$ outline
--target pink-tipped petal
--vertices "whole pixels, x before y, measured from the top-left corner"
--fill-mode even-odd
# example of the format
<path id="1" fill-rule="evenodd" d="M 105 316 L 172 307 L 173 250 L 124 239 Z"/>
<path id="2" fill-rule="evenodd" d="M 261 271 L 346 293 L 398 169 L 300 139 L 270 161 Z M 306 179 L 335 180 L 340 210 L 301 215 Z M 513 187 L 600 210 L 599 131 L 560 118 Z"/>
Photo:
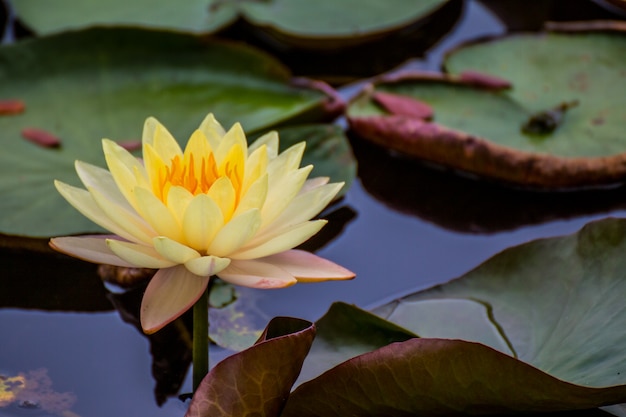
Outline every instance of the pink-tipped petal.
<path id="1" fill-rule="evenodd" d="M 310 282 L 330 280 L 343 280 L 355 278 L 355 274 L 351 271 L 331 261 L 308 252 L 300 250 L 290 250 L 259 259 L 259 261 L 269 263 L 285 270 L 296 277 L 299 282 Z"/>
<path id="2" fill-rule="evenodd" d="M 159 270 L 150 281 L 143 296 L 140 314 L 141 325 L 146 334 L 154 333 L 176 319 L 193 306 L 198 299 L 204 294 L 209 280 L 209 276 L 203 277 L 192 274 L 183 265 Z"/>
<path id="3" fill-rule="evenodd" d="M 136 266 L 122 259 L 112 252 L 108 246 L 105 240 L 111 236 L 103 236 L 101 237 L 64 237 L 52 238 L 49 243 L 52 248 L 58 251 L 89 262 L 125 267 L 133 267 Z"/>
<path id="4" fill-rule="evenodd" d="M 230 265 L 222 271 L 215 274 L 223 280 L 234 284 L 248 287 L 266 289 L 279 288 L 283 288 L 297 283 L 296 278 L 285 270 L 269 263 L 256 260 L 231 260 Z"/>

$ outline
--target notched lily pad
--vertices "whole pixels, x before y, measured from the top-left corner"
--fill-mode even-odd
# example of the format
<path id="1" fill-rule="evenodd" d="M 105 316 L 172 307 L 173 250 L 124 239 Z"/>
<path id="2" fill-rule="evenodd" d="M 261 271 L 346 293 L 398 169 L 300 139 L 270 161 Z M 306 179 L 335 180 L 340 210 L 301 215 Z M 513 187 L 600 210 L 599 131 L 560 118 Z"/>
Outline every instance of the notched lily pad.
<path id="1" fill-rule="evenodd" d="M 334 116 L 325 109 L 329 99 L 334 103 L 332 112 L 336 111 L 336 100 L 318 90 L 290 84 L 291 76 L 287 69 L 266 54 L 240 44 L 217 42 L 186 34 L 132 29 L 111 29 L 99 28 L 20 42 L 0 48 L 0 96 L 22 100 L 27 108 L 20 114 L 0 116 L 0 192 L 3 197 L 0 203 L 0 234 L 42 237 L 102 231 L 78 213 L 58 195 L 53 185 L 54 178 L 72 184 L 79 183 L 73 166 L 76 159 L 104 166 L 101 144 L 103 136 L 126 144 L 139 139 L 144 120 L 149 116 L 156 116 L 183 144 L 207 113 L 213 112 L 225 127 L 240 121 L 249 135 L 294 122 L 318 122 Z M 55 135 L 62 145 L 57 148 L 48 148 L 26 141 L 20 134 L 25 127 L 37 127 Z"/>
<path id="2" fill-rule="evenodd" d="M 584 187 L 623 182 L 626 177 L 626 138 L 623 134 L 623 126 L 626 119 L 626 98 L 619 88 L 626 80 L 626 32 L 618 25 L 605 25 L 599 29 L 596 24 L 584 31 L 580 28 L 533 34 L 516 34 L 466 45 L 449 54 L 444 65 L 449 74 L 419 74 L 382 78 L 373 86 L 368 87 L 349 107 L 348 114 L 351 128 L 359 136 L 403 153 L 482 176 L 518 185 L 551 189 Z M 434 108 L 433 122 L 389 112 L 376 105 L 373 96 L 381 92 L 402 95 L 424 102 Z M 476 74 L 484 74 L 483 79 L 500 79 L 510 82 L 512 88 L 495 90 L 488 85 L 476 83 Z M 475 75 L 468 79 L 468 72 Z"/>

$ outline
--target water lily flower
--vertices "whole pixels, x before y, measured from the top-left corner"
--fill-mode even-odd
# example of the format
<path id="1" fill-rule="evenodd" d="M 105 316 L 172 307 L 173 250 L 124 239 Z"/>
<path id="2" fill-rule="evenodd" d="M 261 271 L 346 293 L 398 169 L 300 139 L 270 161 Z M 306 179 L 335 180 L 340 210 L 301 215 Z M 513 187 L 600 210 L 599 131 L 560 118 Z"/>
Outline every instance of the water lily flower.
<path id="1" fill-rule="evenodd" d="M 184 151 L 166 128 L 153 118 L 146 119 L 142 140 L 143 161 L 111 140 L 104 139 L 102 143 L 108 170 L 80 161 L 75 164 L 77 173 L 86 189 L 78 188 L 56 180 L 55 185 L 62 196 L 81 213 L 114 235 L 52 238 L 50 244 L 56 250 L 91 262 L 126 267 L 154 268 L 158 270 L 147 286 L 141 305 L 141 323 L 145 333 L 153 333 L 183 314 L 205 293 L 211 275 L 231 283 L 254 288 L 277 288 L 289 286 L 299 281 L 319 281 L 354 278 L 352 272 L 332 262 L 305 251 L 292 249 L 320 231 L 326 220 L 311 220 L 335 197 L 343 183 L 328 183 L 328 178 L 307 178 L 313 166 L 299 167 L 306 143 L 301 142 L 278 154 L 278 133 L 267 133 L 249 146 L 241 126 L 236 124 L 226 132 L 210 113 L 190 138 Z"/>

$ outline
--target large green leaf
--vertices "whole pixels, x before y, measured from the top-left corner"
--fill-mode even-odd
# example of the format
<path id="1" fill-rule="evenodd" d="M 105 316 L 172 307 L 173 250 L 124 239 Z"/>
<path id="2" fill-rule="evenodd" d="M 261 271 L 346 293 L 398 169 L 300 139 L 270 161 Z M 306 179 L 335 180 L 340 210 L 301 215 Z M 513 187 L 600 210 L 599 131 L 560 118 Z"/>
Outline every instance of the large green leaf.
<path id="1" fill-rule="evenodd" d="M 290 397 L 283 416 L 412 415 L 488 414 L 502 412 L 543 412 L 592 408 L 626 401 L 626 357 L 624 353 L 626 313 L 623 296 L 626 290 L 626 219 L 608 219 L 588 224 L 575 235 L 534 241 L 502 252 L 457 280 L 392 302 L 373 311 L 392 323 L 377 322 L 368 313 L 346 305 L 336 305 L 319 323 L 319 334 L 303 369 L 305 380 L 317 375 L 321 369 L 310 368 L 307 363 L 322 363 L 325 373 L 300 385 Z M 410 338 L 408 330 L 403 333 L 405 338 L 397 338 L 398 331 L 390 327 L 391 323 L 418 333 L 423 338 Z M 363 323 L 360 335 L 350 323 Z M 386 337 L 385 347 L 376 346 Z"/>
<path id="2" fill-rule="evenodd" d="M 509 342 L 518 358 L 556 377 L 577 384 L 593 387 L 603 387 L 626 383 L 626 355 L 621 347 L 626 343 L 626 334 L 623 330 L 626 320 L 626 305 L 623 301 L 623 295 L 626 291 L 626 259 L 623 255 L 626 250 L 626 219 L 608 219 L 588 224 L 575 235 L 539 240 L 506 250 L 460 278 L 449 283 L 399 300 L 379 309 L 378 313 L 386 317 L 405 317 L 400 322 L 405 323 L 414 305 L 417 309 L 422 300 L 445 299 L 463 299 L 477 301 L 489 307 L 494 323 Z M 435 323 L 445 319 L 445 315 L 420 316 L 419 320 L 431 320 Z M 429 333 L 420 333 L 425 338 Z"/>
<path id="3" fill-rule="evenodd" d="M 386 112 L 372 100 L 373 95 L 365 94 L 350 107 L 353 128 L 366 138 L 413 155 L 479 174 L 521 184 L 548 187 L 573 187 L 621 181 L 626 177 L 626 138 L 623 134 L 623 122 L 626 118 L 626 98 L 618 86 L 623 84 L 626 58 L 622 52 L 626 47 L 626 34 L 621 30 L 579 32 L 551 32 L 536 34 L 519 34 L 467 45 L 449 54 L 446 61 L 446 68 L 451 75 L 438 78 L 431 75 L 396 80 L 376 86 L 377 90 L 415 98 L 430 105 L 434 111 L 434 123 L 403 116 L 383 116 Z M 476 83 L 476 73 L 481 73 L 480 82 L 493 76 L 508 80 L 512 85 L 511 89 L 495 91 L 483 83 Z M 554 130 L 544 129 L 542 134 L 527 133 L 529 127 L 537 127 L 544 118 L 560 119 Z M 567 110 L 558 110 L 562 106 L 569 106 Z M 472 82 L 462 82 L 472 77 Z"/>
<path id="4" fill-rule="evenodd" d="M 95 29 L 22 42 L 0 48 L 0 97 L 22 99 L 27 108 L 23 114 L 0 117 L 0 141 L 3 151 L 0 155 L 0 233 L 37 237 L 98 231 L 96 227 L 81 216 L 60 197 L 52 185 L 54 179 L 77 184 L 73 163 L 77 159 L 104 166 L 100 141 L 104 136 L 120 142 L 140 138 L 145 117 L 156 116 L 183 144 L 208 112 L 213 112 L 226 127 L 239 120 L 247 132 L 252 133 L 293 120 L 317 120 L 324 115 L 325 96 L 317 91 L 289 85 L 290 75 L 280 64 L 266 55 L 241 45 L 213 42 L 189 35 L 128 29 Z M 28 127 L 43 129 L 57 135 L 63 144 L 58 148 L 45 148 L 24 140 L 21 131 Z"/>
<path id="5" fill-rule="evenodd" d="M 167 0 L 159 1 L 138 1 L 110 0 L 105 2 L 96 0 L 55 0 L 42 2 L 34 0 L 12 0 L 12 4 L 18 17 L 30 28 L 40 34 L 47 34 L 96 25 L 130 25 L 146 27 L 191 31 L 204 33 L 217 31 L 233 22 L 237 16 L 237 10 L 229 4 L 223 4 L 218 0 L 196 0 L 178 4 Z M 220 7 L 215 7 L 216 3 L 220 3 Z"/>

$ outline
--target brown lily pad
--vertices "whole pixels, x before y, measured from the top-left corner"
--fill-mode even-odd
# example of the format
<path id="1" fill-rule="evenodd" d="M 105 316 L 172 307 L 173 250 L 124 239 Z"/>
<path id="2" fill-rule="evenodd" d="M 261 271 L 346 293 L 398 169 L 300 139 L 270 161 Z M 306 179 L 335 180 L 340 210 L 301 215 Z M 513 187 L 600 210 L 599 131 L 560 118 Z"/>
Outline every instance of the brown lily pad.
<path id="1" fill-rule="evenodd" d="M 626 81 L 626 34 L 619 24 L 593 22 L 588 25 L 581 24 L 556 31 L 534 34 L 519 34 L 466 45 L 448 55 L 445 68 L 448 74 L 409 74 L 379 79 L 374 86 L 368 86 L 349 106 L 348 117 L 351 128 L 358 136 L 405 154 L 492 179 L 527 187 L 550 189 L 587 187 L 622 182 L 626 179 L 626 137 L 622 134 L 626 118 L 626 98 L 617 87 Z M 405 96 L 429 104 L 435 112 L 432 122 L 402 114 L 392 113 L 377 104 L 374 95 L 381 92 Z M 499 88 L 493 89 L 493 81 L 502 82 Z M 486 84 L 475 80 L 489 80 Z M 507 81 L 512 87 L 505 89 Z"/>

